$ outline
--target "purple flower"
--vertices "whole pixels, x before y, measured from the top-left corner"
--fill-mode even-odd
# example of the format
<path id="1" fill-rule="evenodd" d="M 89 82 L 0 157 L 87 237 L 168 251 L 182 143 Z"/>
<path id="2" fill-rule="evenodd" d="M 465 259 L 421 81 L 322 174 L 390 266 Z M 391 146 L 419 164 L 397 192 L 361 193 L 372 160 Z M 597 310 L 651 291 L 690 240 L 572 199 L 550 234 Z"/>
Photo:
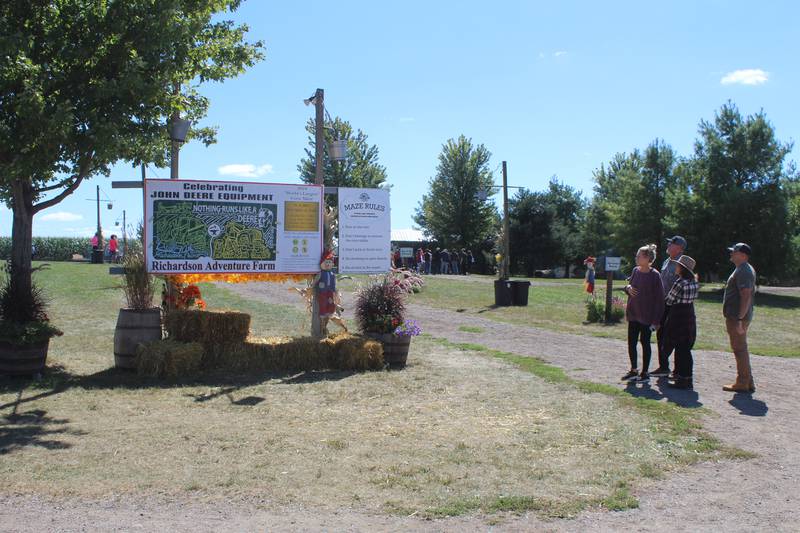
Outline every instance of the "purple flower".
<path id="1" fill-rule="evenodd" d="M 394 334 L 398 336 L 407 336 L 411 337 L 420 335 L 422 331 L 415 320 L 406 320 L 394 330 Z"/>

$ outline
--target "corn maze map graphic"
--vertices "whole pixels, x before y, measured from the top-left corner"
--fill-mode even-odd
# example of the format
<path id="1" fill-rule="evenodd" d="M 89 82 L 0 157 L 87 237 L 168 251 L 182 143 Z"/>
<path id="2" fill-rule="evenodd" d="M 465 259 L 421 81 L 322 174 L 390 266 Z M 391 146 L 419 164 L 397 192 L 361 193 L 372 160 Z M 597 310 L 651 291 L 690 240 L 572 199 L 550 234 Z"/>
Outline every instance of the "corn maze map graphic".
<path id="1" fill-rule="evenodd" d="M 196 259 L 207 257 L 217 260 L 274 260 L 276 251 L 276 232 L 277 204 L 215 203 L 159 200 L 154 202 L 153 213 L 153 258 L 158 259 Z"/>

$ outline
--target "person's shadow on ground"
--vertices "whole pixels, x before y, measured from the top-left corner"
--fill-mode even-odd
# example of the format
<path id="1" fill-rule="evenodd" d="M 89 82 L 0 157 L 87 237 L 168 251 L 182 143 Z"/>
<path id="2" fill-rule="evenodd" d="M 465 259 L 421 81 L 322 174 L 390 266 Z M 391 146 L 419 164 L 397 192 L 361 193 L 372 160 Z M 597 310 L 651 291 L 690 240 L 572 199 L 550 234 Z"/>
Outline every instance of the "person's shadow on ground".
<path id="1" fill-rule="evenodd" d="M 747 393 L 736 393 L 728 403 L 737 409 L 742 415 L 759 417 L 767 415 L 768 407 L 764 401 L 753 398 L 751 394 Z"/>
<path id="2" fill-rule="evenodd" d="M 682 407 L 691 408 L 700 408 L 703 404 L 699 400 L 699 394 L 693 390 L 689 389 L 677 389 L 669 387 L 667 380 L 657 380 L 655 389 L 648 383 L 641 384 L 641 387 L 637 387 L 636 382 L 628 382 L 625 391 L 635 397 L 641 397 L 658 401 L 665 399 Z"/>

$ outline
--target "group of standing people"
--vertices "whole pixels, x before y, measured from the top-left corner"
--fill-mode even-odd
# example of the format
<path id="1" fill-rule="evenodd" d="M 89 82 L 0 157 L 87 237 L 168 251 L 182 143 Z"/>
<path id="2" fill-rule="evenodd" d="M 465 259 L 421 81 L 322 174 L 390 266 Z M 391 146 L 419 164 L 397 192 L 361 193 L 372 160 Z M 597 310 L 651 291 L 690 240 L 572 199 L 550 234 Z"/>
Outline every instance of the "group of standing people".
<path id="1" fill-rule="evenodd" d="M 688 243 L 681 235 L 667 239 L 667 257 L 659 270 L 653 268 L 657 253 L 657 246 L 653 244 L 641 247 L 636 254 L 636 264 L 625 288 L 628 299 L 626 310 L 628 325 L 628 349 L 631 369 L 623 376 L 623 380 L 649 381 L 650 377 L 670 377 L 669 387 L 683 389 L 693 389 L 693 349 L 697 334 L 697 327 L 694 303 L 700 293 L 695 260 L 684 253 Z M 756 274 L 749 262 L 752 251 L 748 244 L 739 243 L 727 249 L 735 268 L 727 282 L 723 299 L 723 314 L 730 343 L 736 359 L 737 377 L 735 382 L 724 386 L 723 390 L 733 392 L 754 392 L 755 388 L 747 343 L 747 331 L 753 317 L 753 293 L 755 288 Z M 656 331 L 658 354 L 658 367 L 653 372 L 649 372 L 651 357 L 651 336 Z M 638 367 L 638 345 L 642 346 L 642 367 Z M 670 373 L 669 358 L 674 352 L 674 370 Z"/>
<path id="2" fill-rule="evenodd" d="M 413 251 L 413 257 L 403 258 L 399 249 L 395 249 L 392 255 L 392 268 L 408 268 L 422 274 L 444 274 L 467 275 L 474 270 L 475 258 L 471 250 L 465 249 L 441 249 L 419 248 Z"/>

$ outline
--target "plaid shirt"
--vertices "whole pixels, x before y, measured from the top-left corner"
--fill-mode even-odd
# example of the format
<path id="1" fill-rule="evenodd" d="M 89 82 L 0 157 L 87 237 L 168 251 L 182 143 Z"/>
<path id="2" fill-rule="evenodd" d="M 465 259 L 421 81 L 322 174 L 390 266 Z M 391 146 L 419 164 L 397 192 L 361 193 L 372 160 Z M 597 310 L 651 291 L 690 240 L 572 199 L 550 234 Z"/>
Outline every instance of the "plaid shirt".
<path id="1" fill-rule="evenodd" d="M 667 305 L 686 304 L 691 304 L 698 298 L 699 286 L 698 282 L 692 279 L 678 278 L 675 281 L 671 289 L 664 300 Z"/>

